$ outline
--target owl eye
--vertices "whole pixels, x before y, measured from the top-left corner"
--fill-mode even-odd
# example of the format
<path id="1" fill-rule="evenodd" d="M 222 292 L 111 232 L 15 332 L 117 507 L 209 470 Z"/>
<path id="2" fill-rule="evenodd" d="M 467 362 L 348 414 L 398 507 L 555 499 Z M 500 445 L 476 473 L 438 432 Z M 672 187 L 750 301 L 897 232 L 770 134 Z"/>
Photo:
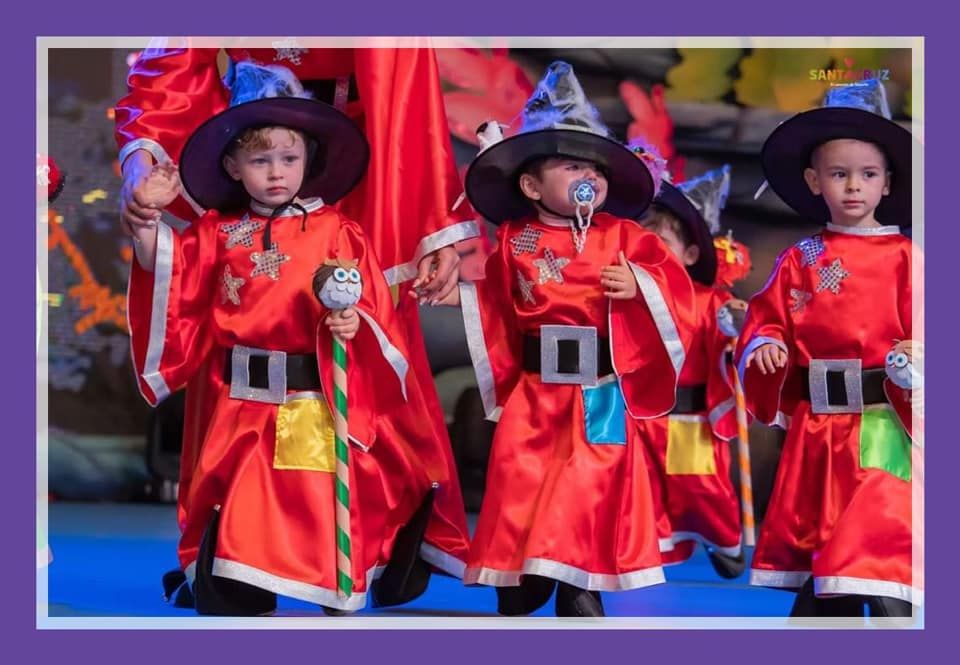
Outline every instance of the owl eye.
<path id="1" fill-rule="evenodd" d="M 348 273 L 346 269 L 340 268 L 336 268 L 333 274 L 335 280 L 339 282 L 344 282 L 348 280 Z"/>
<path id="2" fill-rule="evenodd" d="M 351 269 L 349 272 L 349 281 L 356 284 L 359 284 L 361 280 L 361 275 L 357 269 Z"/>
<path id="3" fill-rule="evenodd" d="M 893 360 L 894 366 L 898 368 L 904 368 L 908 364 L 908 360 L 907 355 L 901 352 L 896 354 Z"/>

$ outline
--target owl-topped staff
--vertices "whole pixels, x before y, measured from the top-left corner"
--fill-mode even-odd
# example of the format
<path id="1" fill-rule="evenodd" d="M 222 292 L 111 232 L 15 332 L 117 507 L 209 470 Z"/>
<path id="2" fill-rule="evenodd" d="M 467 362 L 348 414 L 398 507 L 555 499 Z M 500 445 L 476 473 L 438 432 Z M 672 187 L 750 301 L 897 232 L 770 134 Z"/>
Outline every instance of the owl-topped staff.
<path id="1" fill-rule="evenodd" d="M 347 340 L 333 332 L 334 416 L 336 466 L 336 501 L 335 520 L 336 526 L 338 594 L 343 598 L 351 597 L 352 589 L 348 428 L 347 389 Z M 362 292 L 362 279 L 355 260 L 345 261 L 338 260 L 328 260 L 315 272 L 312 287 L 317 299 L 335 315 L 351 308 L 359 302 Z"/>

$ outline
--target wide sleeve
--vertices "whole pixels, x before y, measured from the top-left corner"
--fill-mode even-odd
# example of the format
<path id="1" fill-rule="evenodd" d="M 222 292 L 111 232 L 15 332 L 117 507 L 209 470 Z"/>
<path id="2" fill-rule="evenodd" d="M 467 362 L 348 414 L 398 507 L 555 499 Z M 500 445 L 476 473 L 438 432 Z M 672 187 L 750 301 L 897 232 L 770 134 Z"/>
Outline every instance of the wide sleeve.
<path id="1" fill-rule="evenodd" d="M 921 250 L 910 243 L 904 243 L 900 260 L 894 272 L 896 278 L 897 308 L 904 339 L 922 342 L 924 338 L 922 324 L 924 317 L 921 315 L 913 317 L 913 306 L 915 301 L 922 307 L 923 300 L 919 287 L 923 280 L 923 256 Z M 915 442 L 921 443 L 924 424 L 924 415 L 919 403 L 915 405 L 915 401 L 923 399 L 922 391 L 923 379 L 923 362 L 911 366 L 916 372 L 915 382 L 918 378 L 921 385 L 920 390 L 907 390 L 900 388 L 887 377 L 884 382 L 884 391 L 888 401 L 894 409 L 901 424 Z M 914 327 L 914 321 L 922 325 Z"/>
<path id="2" fill-rule="evenodd" d="M 484 278 L 472 283 L 460 283 L 461 307 L 469 350 L 487 419 L 498 420 L 504 404 L 516 385 L 522 370 L 521 357 L 522 341 L 514 307 L 513 286 L 514 278 L 511 272 L 509 252 L 505 250 L 508 225 L 503 225 L 498 230 L 496 247 L 486 261 L 484 268 Z"/>
<path id="3" fill-rule="evenodd" d="M 355 223 L 345 220 L 339 230 L 332 254 L 325 259 L 351 264 L 355 262 L 361 277 L 362 288 L 359 302 L 355 306 L 361 320 L 357 335 L 346 344 L 347 354 L 346 363 L 349 430 L 351 438 L 367 448 L 374 443 L 377 419 L 389 414 L 406 402 L 410 366 L 408 345 L 394 307 L 390 289 L 385 280 L 378 260 L 361 228 Z M 333 337 L 324 321 L 329 311 L 323 305 L 317 331 L 317 355 L 325 394 L 330 404 L 337 404 L 333 384 L 334 366 Z"/>
<path id="4" fill-rule="evenodd" d="M 748 411 L 764 424 L 785 426 L 788 414 L 794 409 L 797 396 L 789 396 L 784 390 L 788 377 L 794 369 L 795 357 L 792 320 L 789 311 L 791 290 L 801 283 L 797 248 L 791 247 L 779 256 L 772 273 L 763 289 L 751 298 L 739 340 L 735 358 L 743 386 Z M 746 360 L 749 354 L 765 344 L 774 344 L 787 354 L 787 365 L 771 374 L 762 374 L 755 363 L 746 369 Z"/>
<path id="5" fill-rule="evenodd" d="M 611 354 L 615 370 L 619 378 L 628 412 L 635 418 L 650 418 L 666 414 L 673 408 L 676 398 L 676 388 L 690 342 L 690 333 L 696 325 L 697 309 L 693 287 L 686 270 L 657 236 L 633 223 L 624 222 L 622 226 L 621 245 L 638 286 L 638 296 L 632 300 L 609 300 Z"/>
<path id="6" fill-rule="evenodd" d="M 153 272 L 143 269 L 137 260 L 132 260 L 127 296 L 128 318 L 133 359 L 141 392 L 149 404 L 156 405 L 171 393 L 183 387 L 198 370 L 213 344 L 211 326 L 211 310 L 216 289 L 217 242 L 215 221 L 202 217 L 199 222 L 188 227 L 181 235 L 165 223 L 158 224 L 156 257 Z"/>

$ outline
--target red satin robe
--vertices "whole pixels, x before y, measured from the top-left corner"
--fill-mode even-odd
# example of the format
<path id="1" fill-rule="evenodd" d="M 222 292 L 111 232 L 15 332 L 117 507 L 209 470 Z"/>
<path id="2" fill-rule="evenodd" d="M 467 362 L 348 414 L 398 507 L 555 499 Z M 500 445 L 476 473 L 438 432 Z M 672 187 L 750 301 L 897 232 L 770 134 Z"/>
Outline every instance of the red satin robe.
<path id="1" fill-rule="evenodd" d="M 911 511 L 922 487 L 921 458 L 909 437 L 909 396 L 886 379 L 885 390 L 889 404 L 866 405 L 862 414 L 815 414 L 803 394 L 799 368 L 808 367 L 812 358 L 860 360 L 863 369 L 882 368 L 894 341 L 912 339 L 912 243 L 895 227 L 859 230 L 833 226 L 783 252 L 765 288 L 751 299 L 737 355 L 749 411 L 763 422 L 787 427 L 787 435 L 770 504 L 762 527 L 752 565 L 751 584 L 790 588 L 800 587 L 812 574 L 817 595 L 852 594 L 893 597 L 920 604 L 923 580 L 912 571 L 914 544 Z M 765 341 L 775 343 L 787 352 L 788 366 L 765 376 L 753 365 L 745 370 L 746 356 Z M 872 431 L 887 432 L 884 440 L 870 437 Z"/>
<path id="2" fill-rule="evenodd" d="M 164 224 L 159 226 L 156 270 L 148 273 L 134 261 L 128 293 L 132 349 L 142 394 L 151 405 L 183 386 L 206 365 L 214 367 L 211 400 L 213 405 L 186 499 L 182 540 L 195 548 L 180 555 L 185 569 L 215 509 L 222 515 L 212 573 L 327 606 L 351 610 L 363 608 L 370 581 L 388 561 L 396 531 L 408 520 L 435 480 L 420 456 L 423 440 L 404 439 L 379 423 L 402 406 L 410 384 L 407 342 L 375 254 L 359 226 L 331 208 L 312 202 L 307 220 L 293 210 L 272 221 L 271 237 L 283 258 L 275 276 L 257 271 L 256 252 L 262 252 L 264 215 L 251 211 L 248 219 L 259 226 L 244 237 L 229 227 L 239 218 L 210 211 L 179 235 Z M 295 395 L 320 410 L 332 403 L 332 337 L 322 321 L 328 313 L 311 291 L 314 272 L 326 259 L 357 260 L 363 283 L 360 332 L 349 344 L 348 396 L 349 406 L 352 540 L 354 596 L 343 602 L 336 595 L 334 468 L 309 456 L 317 436 L 285 437 L 280 433 L 294 429 L 298 415 L 284 406 L 230 397 L 230 386 L 222 380 L 227 349 L 239 345 L 294 354 L 317 353 L 323 394 L 303 391 Z"/>
<path id="3" fill-rule="evenodd" d="M 707 410 L 691 414 L 677 414 L 638 422 L 651 475 L 651 484 L 658 517 L 658 531 L 664 563 L 678 563 L 692 556 L 696 542 L 700 541 L 730 556 L 737 556 L 741 551 L 739 500 L 730 478 L 730 450 L 728 441 L 736 435 L 735 400 L 726 362 L 726 349 L 730 340 L 718 329 L 717 312 L 730 298 L 728 293 L 693 282 L 697 305 L 697 322 L 690 332 L 691 342 L 678 384 L 683 387 L 705 385 Z"/>
<path id="4" fill-rule="evenodd" d="M 272 49 L 226 49 L 230 58 L 286 66 L 301 80 L 355 76 L 359 100 L 347 103 L 345 112 L 363 126 L 372 150 L 368 172 L 357 188 L 338 204 L 338 209 L 361 225 L 384 270 L 387 282 L 405 296 L 404 283 L 413 278 L 420 257 L 438 248 L 479 234 L 473 222 L 454 219 L 449 209 L 461 191 L 448 132 L 434 51 L 428 48 L 300 49 L 289 43 Z M 148 150 L 157 161 L 177 161 L 188 138 L 200 124 L 229 105 L 229 92 L 221 83 L 216 61 L 220 49 L 186 48 L 189 40 L 179 40 L 184 44 L 158 43 L 144 51 L 132 68 L 128 80 L 129 92 L 116 106 L 116 135 L 122 160 L 136 148 Z M 408 396 L 409 407 L 401 409 L 383 426 L 395 429 L 398 437 L 423 440 L 421 454 L 438 486 L 426 538 L 425 558 L 444 572 L 460 576 L 464 565 L 468 535 L 459 483 L 443 416 L 423 343 L 416 300 L 401 296 L 396 307 L 406 330 L 413 373 Z M 178 509 L 178 518 L 182 528 L 199 445 L 215 404 L 217 368 L 206 366 L 188 385 Z M 180 219 L 191 220 L 203 211 L 180 197 L 168 209 Z M 184 567 L 194 560 L 198 543 L 185 538 L 179 547 Z"/>
<path id="5" fill-rule="evenodd" d="M 517 586 L 523 574 L 541 575 L 592 590 L 624 590 L 664 582 L 647 468 L 634 419 L 659 416 L 672 409 L 686 339 L 677 321 L 694 317 L 693 290 L 686 272 L 657 236 L 628 221 L 601 212 L 594 217 L 583 252 L 577 255 L 569 227 L 551 227 L 533 218 L 500 226 L 498 246 L 485 265 L 485 279 L 461 287 L 461 302 L 473 359 L 488 418 L 499 419 L 493 442 L 485 494 L 463 581 L 494 586 Z M 597 388 L 541 382 L 541 374 L 523 370 L 521 335 L 539 335 L 544 324 L 594 327 L 598 338 L 608 338 L 615 374 L 600 378 Z M 600 283 L 600 267 L 617 264 L 621 249 L 633 265 L 639 296 L 629 301 L 607 299 Z M 602 429 L 619 429 L 623 439 L 588 436 L 586 401 L 589 391 L 617 388 L 618 416 L 591 423 Z"/>

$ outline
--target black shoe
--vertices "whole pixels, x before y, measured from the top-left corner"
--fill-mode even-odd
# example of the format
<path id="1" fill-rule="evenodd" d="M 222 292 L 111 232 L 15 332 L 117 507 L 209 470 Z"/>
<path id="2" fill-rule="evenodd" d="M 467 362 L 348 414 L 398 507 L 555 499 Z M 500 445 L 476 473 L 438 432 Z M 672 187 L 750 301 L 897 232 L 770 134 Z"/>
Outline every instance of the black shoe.
<path id="1" fill-rule="evenodd" d="M 867 598 L 867 603 L 871 617 L 881 617 L 912 618 L 913 614 L 913 607 L 910 602 L 898 599 L 887 597 L 872 596 Z"/>
<path id="2" fill-rule="evenodd" d="M 561 582 L 558 588 L 555 604 L 557 617 L 604 617 L 605 615 L 599 591 L 586 590 Z"/>
<path id="3" fill-rule="evenodd" d="M 790 617 L 864 617 L 864 597 L 857 595 L 848 595 L 825 598 L 820 598 L 815 595 L 813 578 L 811 576 L 803 586 L 798 593 L 790 613 Z"/>
<path id="4" fill-rule="evenodd" d="M 276 594 L 255 586 L 234 580 L 211 575 L 215 555 L 220 513 L 216 511 L 203 536 L 198 554 L 194 587 L 194 595 L 197 614 L 203 615 L 226 616 L 262 616 L 274 613 L 277 605 Z"/>
<path id="5" fill-rule="evenodd" d="M 343 610 L 326 606 L 320 606 L 325 615 L 330 616 L 344 616 L 349 615 L 354 613 L 353 611 Z"/>
<path id="6" fill-rule="evenodd" d="M 433 569 L 419 555 L 420 549 L 433 507 L 434 490 L 431 489 L 408 523 L 398 532 L 390 560 L 382 575 L 371 586 L 372 607 L 386 607 L 400 605 L 414 600 L 425 592 Z"/>
<path id="7" fill-rule="evenodd" d="M 196 604 L 193 592 L 191 586 L 185 582 L 178 590 L 174 602 L 175 607 L 183 609 L 195 609 Z"/>
<path id="8" fill-rule="evenodd" d="M 173 596 L 175 607 L 185 609 L 194 609 L 195 603 L 192 591 L 186 580 L 184 572 L 179 569 L 175 569 L 165 573 L 162 579 L 162 583 L 164 591 L 163 600 L 169 602 Z"/>
<path id="9" fill-rule="evenodd" d="M 715 571 L 719 576 L 725 579 L 734 579 L 740 577 L 743 573 L 746 567 L 746 560 L 742 547 L 738 556 L 734 557 L 715 550 L 708 546 L 706 546 L 709 560 Z"/>
<path id="10" fill-rule="evenodd" d="M 172 596 L 174 607 L 185 609 L 195 609 L 195 602 L 191 588 L 187 582 L 184 572 L 179 569 L 175 569 L 163 574 L 162 583 L 164 591 L 163 600 L 169 602 Z"/>
<path id="11" fill-rule="evenodd" d="M 511 587 L 496 587 L 498 602 L 498 613 L 505 616 L 523 616 L 531 614 L 546 604 L 553 593 L 556 584 L 555 580 L 534 575 L 524 575 L 519 586 Z"/>

